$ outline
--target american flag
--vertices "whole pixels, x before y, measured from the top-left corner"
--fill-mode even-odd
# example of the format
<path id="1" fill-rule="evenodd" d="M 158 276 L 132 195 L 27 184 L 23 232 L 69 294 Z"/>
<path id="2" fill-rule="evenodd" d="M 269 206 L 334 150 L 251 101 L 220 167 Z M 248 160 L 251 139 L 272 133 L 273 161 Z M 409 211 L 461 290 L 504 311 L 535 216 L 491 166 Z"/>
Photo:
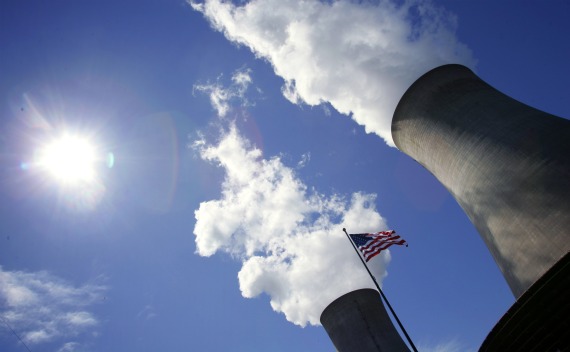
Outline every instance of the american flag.
<path id="1" fill-rule="evenodd" d="M 388 231 L 383 231 L 375 233 L 355 234 L 350 234 L 350 237 L 361 252 L 366 262 L 378 254 L 383 250 L 395 244 L 400 245 L 407 245 L 406 241 L 394 233 L 396 231 L 390 230 Z"/>

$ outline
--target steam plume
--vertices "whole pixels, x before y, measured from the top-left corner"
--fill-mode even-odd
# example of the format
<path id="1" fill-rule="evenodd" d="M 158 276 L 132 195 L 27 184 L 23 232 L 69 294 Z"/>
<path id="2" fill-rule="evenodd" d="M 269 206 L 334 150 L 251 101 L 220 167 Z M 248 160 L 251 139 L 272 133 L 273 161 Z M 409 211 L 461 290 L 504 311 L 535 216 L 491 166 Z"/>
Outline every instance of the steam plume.
<path id="1" fill-rule="evenodd" d="M 224 169 L 226 174 L 222 189 L 221 199 L 203 202 L 195 213 L 196 223 L 194 230 L 198 254 L 209 257 L 219 251 L 229 253 L 242 260 L 243 265 L 237 276 L 243 297 L 254 297 L 264 292 L 269 294 L 273 310 L 284 313 L 289 321 L 302 326 L 308 323 L 318 325 L 321 313 L 328 304 L 341 295 L 355 289 L 374 286 L 341 229 L 344 225 L 353 231 L 367 231 L 386 228 L 385 221 L 374 208 L 375 194 L 354 193 L 349 200 L 337 195 L 328 197 L 309 190 L 279 158 L 263 159 L 260 150 L 251 147 L 232 124 L 217 145 L 210 145 L 204 141 L 199 141 L 195 144 L 203 159 L 215 163 Z M 380 281 L 386 274 L 385 268 L 391 258 L 387 250 L 371 262 L 371 269 Z"/>
<path id="2" fill-rule="evenodd" d="M 429 1 L 415 0 L 398 2 L 386 0 L 372 1 L 340 1 L 252 0 L 239 7 L 228 1 L 216 0 L 207 0 L 202 3 L 189 0 L 190 6 L 204 14 L 214 28 L 224 34 L 228 40 L 248 47 L 259 57 L 267 60 L 272 64 L 276 74 L 284 79 L 283 93 L 291 102 L 312 105 L 328 102 L 341 113 L 349 115 L 369 133 L 376 133 L 393 147 L 390 130 L 392 115 L 401 96 L 413 81 L 430 69 L 443 64 L 458 62 L 471 67 L 475 63 L 468 48 L 459 42 L 455 36 L 456 18 L 451 14 L 432 5 Z"/>

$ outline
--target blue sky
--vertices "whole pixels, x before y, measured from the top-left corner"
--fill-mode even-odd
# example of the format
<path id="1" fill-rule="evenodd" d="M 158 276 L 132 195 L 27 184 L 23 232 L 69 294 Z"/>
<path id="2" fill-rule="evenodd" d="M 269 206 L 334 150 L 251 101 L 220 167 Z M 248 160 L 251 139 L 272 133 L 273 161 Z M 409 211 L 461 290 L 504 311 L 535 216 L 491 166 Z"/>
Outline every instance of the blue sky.
<path id="1" fill-rule="evenodd" d="M 475 351 L 494 324 L 515 300 L 477 232 L 454 200 L 430 173 L 386 142 L 392 108 L 408 85 L 427 70 L 448 61 L 467 64 L 492 86 L 527 104 L 565 118 L 570 117 L 568 77 L 570 5 L 563 1 L 435 1 L 403 11 L 400 2 L 348 3 L 277 1 L 254 2 L 228 13 L 215 1 L 207 1 L 202 8 L 178 0 L 98 1 L 6 1 L 0 4 L 0 315 L 0 351 L 27 351 L 10 328 L 34 351 L 286 351 L 334 351 L 323 328 L 315 325 L 321 310 L 341 293 L 371 285 L 342 232 L 343 225 L 353 232 L 394 229 L 410 243 L 408 248 L 396 247 L 371 261 L 371 267 L 383 283 L 384 290 L 415 343 L 423 351 Z M 96 182 L 76 188 L 56 182 L 33 163 L 37 149 L 64 130 L 87 136 L 96 142 L 101 157 Z"/>

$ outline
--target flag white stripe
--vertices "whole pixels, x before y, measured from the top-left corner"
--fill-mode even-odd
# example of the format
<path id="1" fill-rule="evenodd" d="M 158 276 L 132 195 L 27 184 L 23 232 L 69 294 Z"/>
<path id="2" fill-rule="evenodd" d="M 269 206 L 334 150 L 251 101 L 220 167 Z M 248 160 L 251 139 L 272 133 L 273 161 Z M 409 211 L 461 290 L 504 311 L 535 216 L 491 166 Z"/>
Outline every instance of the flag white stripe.
<path id="1" fill-rule="evenodd" d="M 363 251 L 373 247 L 378 243 L 389 242 L 399 241 L 403 241 L 404 240 L 400 238 L 401 237 L 397 235 L 395 236 L 391 236 L 388 238 L 375 237 L 373 240 L 368 242 L 364 245 L 359 247 L 363 250 Z"/>
<path id="2" fill-rule="evenodd" d="M 374 250 L 378 247 L 383 245 L 384 244 L 388 243 L 395 244 L 403 244 L 406 242 L 402 239 L 394 239 L 392 240 L 377 241 L 367 246 L 364 246 L 360 248 L 363 253 L 366 252 Z"/>

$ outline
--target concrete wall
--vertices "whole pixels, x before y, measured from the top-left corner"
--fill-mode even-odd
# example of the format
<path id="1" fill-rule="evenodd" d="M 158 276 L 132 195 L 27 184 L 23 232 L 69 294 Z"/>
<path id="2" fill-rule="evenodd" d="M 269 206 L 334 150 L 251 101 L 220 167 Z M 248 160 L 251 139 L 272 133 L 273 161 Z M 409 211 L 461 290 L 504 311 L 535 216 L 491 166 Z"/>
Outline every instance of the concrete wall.
<path id="1" fill-rule="evenodd" d="M 403 96 L 394 114 L 392 132 L 396 146 L 429 170 L 453 195 L 478 230 L 501 270 L 516 298 L 520 297 L 529 287 L 570 250 L 570 121 L 546 113 L 525 105 L 501 93 L 478 78 L 471 70 L 459 65 L 445 65 L 430 71 L 416 81 Z"/>
<path id="2" fill-rule="evenodd" d="M 330 304 L 322 313 L 320 320 L 336 348 L 340 352 L 363 352 L 374 351 L 397 352 L 408 352 L 409 350 L 392 323 L 377 291 L 372 289 L 360 289 L 341 296 Z"/>

